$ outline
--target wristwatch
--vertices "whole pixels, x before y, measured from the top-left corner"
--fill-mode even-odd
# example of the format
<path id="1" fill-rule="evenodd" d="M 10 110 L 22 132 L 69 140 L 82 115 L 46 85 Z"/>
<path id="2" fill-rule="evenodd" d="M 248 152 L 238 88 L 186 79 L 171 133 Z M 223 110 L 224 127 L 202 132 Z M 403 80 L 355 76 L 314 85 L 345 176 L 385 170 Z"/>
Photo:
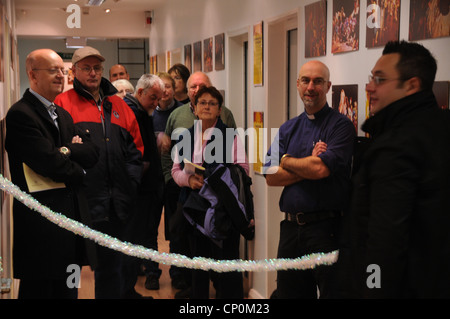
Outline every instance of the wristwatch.
<path id="1" fill-rule="evenodd" d="M 65 156 L 68 157 L 69 157 L 71 153 L 70 149 L 65 146 L 61 146 L 63 147 L 59 148 L 60 153 Z"/>

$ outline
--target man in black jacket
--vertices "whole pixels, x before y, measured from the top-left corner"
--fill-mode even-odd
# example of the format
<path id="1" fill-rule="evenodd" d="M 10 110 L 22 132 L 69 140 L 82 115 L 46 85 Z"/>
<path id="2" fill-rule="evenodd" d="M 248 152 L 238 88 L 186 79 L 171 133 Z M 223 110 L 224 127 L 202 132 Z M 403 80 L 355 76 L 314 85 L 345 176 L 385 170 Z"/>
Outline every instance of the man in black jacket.
<path id="1" fill-rule="evenodd" d="M 123 99 L 133 111 L 139 124 L 144 146 L 144 152 L 143 159 L 144 169 L 140 185 L 137 192 L 137 202 L 136 211 L 128 229 L 128 240 L 158 251 L 157 236 L 162 213 L 164 190 L 164 181 L 160 157 L 158 152 L 153 123 L 153 118 L 150 114 L 151 111 L 156 109 L 165 89 L 163 81 L 158 76 L 149 74 L 143 74 L 137 83 L 134 94 L 127 94 Z M 155 290 L 159 289 L 159 279 L 161 275 L 161 271 L 158 264 L 152 261 L 145 260 L 144 265 L 146 278 L 145 287 L 150 290 Z M 133 289 L 137 279 L 138 269 L 142 261 L 135 258 L 129 258 L 125 266 L 126 272 L 126 284 L 128 290 Z"/>
<path id="2" fill-rule="evenodd" d="M 30 53 L 26 60 L 26 69 L 30 85 L 24 94 L 23 98 L 12 106 L 6 115 L 6 149 L 8 153 L 12 180 L 23 191 L 30 193 L 37 201 L 56 212 L 89 225 L 90 219 L 87 203 L 82 187 L 86 169 L 95 165 L 98 159 L 98 148 L 92 143 L 88 134 L 74 125 L 72 118 L 68 112 L 53 103 L 56 96 L 63 91 L 65 71 L 63 61 L 57 53 L 49 49 L 40 49 Z M 68 266 L 73 265 L 83 266 L 87 256 L 91 266 L 95 266 L 95 249 L 93 242 L 83 242 L 82 238 L 52 223 L 17 200 L 14 200 L 13 212 L 14 226 L 13 264 L 15 278 L 20 279 L 19 299 L 40 298 L 77 298 L 77 287 L 69 287 L 66 282 L 68 278 Z M 36 172 L 38 180 L 49 179 L 51 187 L 44 189 L 34 188 L 33 177 Z"/>
<path id="3" fill-rule="evenodd" d="M 362 158 L 361 166 L 354 176 L 352 200 L 349 214 L 346 218 L 344 233 L 346 237 L 340 250 L 338 263 L 343 290 L 337 296 L 356 298 L 450 298 L 450 234 L 448 230 L 450 226 L 450 123 L 448 110 L 444 111 L 439 108 L 432 90 L 437 64 L 430 52 L 420 44 L 402 41 L 388 43 L 372 71 L 367 89 L 370 94 L 372 115 L 361 128 L 371 136 L 371 143 Z"/>

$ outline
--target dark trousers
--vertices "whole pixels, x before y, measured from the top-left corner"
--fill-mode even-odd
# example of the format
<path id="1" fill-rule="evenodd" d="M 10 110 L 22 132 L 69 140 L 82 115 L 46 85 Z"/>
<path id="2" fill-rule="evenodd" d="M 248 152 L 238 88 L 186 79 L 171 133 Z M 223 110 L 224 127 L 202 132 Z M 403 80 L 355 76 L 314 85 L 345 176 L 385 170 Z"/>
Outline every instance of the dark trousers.
<path id="1" fill-rule="evenodd" d="M 278 248 L 278 258 L 295 258 L 314 253 L 327 253 L 338 249 L 339 226 L 340 218 L 333 218 L 300 226 L 295 222 L 291 222 L 285 220 L 281 222 L 279 247 Z M 284 299 L 317 299 L 317 288 L 320 293 L 320 298 L 330 298 L 333 288 L 334 290 L 335 265 L 322 265 L 313 269 L 303 270 L 285 270 L 277 272 L 277 298 Z"/>
<path id="2" fill-rule="evenodd" d="M 95 285 L 95 299 L 117 299 L 122 298 L 123 277 L 122 272 L 123 255 L 122 253 L 109 248 L 98 245 L 97 248 L 98 264 L 94 271 Z M 95 223 L 95 228 L 99 231 L 122 240 L 122 238 L 125 226 L 119 222 L 113 222 L 110 221 L 106 222 Z"/>
<path id="3" fill-rule="evenodd" d="M 150 192 L 152 193 L 141 194 L 138 200 L 138 211 L 136 212 L 137 218 L 131 231 L 136 234 L 136 238 L 135 243 L 154 250 L 158 252 L 158 231 L 161 220 L 163 205 L 163 199 L 158 196 L 155 192 Z M 138 262 L 144 266 L 146 276 L 147 275 L 155 276 L 159 278 L 162 272 L 157 262 L 156 262 L 149 259 Z"/>
<path id="4" fill-rule="evenodd" d="M 158 230 L 162 212 L 162 201 L 158 197 L 155 192 L 140 193 L 137 200 L 136 210 L 131 219 L 127 224 L 124 237 L 126 241 L 136 245 L 140 245 L 158 251 Z M 159 268 L 159 264 L 149 259 L 141 259 L 131 256 L 123 255 L 123 291 L 124 297 L 133 293 L 139 273 L 140 265 L 144 266 L 146 275 L 153 275 L 159 278 L 162 272 Z"/>
<path id="5" fill-rule="evenodd" d="M 209 299 L 210 275 L 214 280 L 214 286 L 216 290 L 216 299 L 243 299 L 244 295 L 243 288 L 243 276 L 241 272 L 229 272 L 219 273 L 211 271 L 192 270 L 192 299 Z M 189 234 L 189 240 L 191 247 L 191 251 L 194 256 L 211 258 L 221 260 L 232 260 L 239 259 L 239 251 L 240 235 L 236 230 L 231 231 L 228 238 L 224 240 L 221 248 L 214 243 L 208 238 L 196 229 L 193 229 Z"/>
<path id="6" fill-rule="evenodd" d="M 46 280 L 22 279 L 21 278 L 19 288 L 18 299 L 77 299 L 78 295 L 78 288 L 69 288 L 65 279 L 54 280 L 50 279 Z"/>
<path id="7" fill-rule="evenodd" d="M 166 239 L 170 240 L 169 245 L 170 253 L 175 253 L 191 257 L 188 238 L 187 237 L 186 229 L 188 225 L 187 221 L 182 215 L 180 210 L 177 217 L 177 209 L 180 209 L 178 200 L 181 188 L 172 179 L 166 184 L 164 202 L 165 226 L 165 231 Z M 175 266 L 170 266 L 169 273 L 171 278 L 182 277 L 189 285 L 191 280 L 191 270 L 186 268 L 182 268 Z"/>

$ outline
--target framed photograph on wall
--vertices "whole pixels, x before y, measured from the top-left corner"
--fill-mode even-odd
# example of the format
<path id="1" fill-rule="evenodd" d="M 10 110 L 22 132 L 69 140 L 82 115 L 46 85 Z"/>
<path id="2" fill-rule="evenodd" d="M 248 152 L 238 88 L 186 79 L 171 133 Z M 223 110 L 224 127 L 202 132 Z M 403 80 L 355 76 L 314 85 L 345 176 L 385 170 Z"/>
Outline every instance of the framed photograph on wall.
<path id="1" fill-rule="evenodd" d="M 222 33 L 215 36 L 215 70 L 217 71 L 224 70 L 225 68 L 225 35 L 226 34 Z"/>
<path id="2" fill-rule="evenodd" d="M 326 38 L 327 20 L 326 22 L 327 5 L 326 1 L 321 1 L 305 6 L 305 58 L 322 56 L 326 56 Z"/>
<path id="3" fill-rule="evenodd" d="M 332 108 L 338 111 L 346 116 L 351 120 L 354 125 L 356 133 L 358 133 L 358 85 L 354 84 L 355 85 L 332 85 Z"/>
<path id="4" fill-rule="evenodd" d="M 209 72 L 213 71 L 213 36 L 209 38 L 204 40 L 203 52 L 204 60 L 204 72 Z"/>
<path id="5" fill-rule="evenodd" d="M 263 132 L 264 126 L 264 112 L 254 112 L 253 123 L 253 127 L 256 133 L 256 141 L 254 144 L 254 149 L 248 152 L 253 152 L 253 156 L 256 160 L 253 164 L 253 168 L 255 173 L 262 174 L 263 172 L 263 167 L 264 163 L 262 163 L 261 159 L 264 158 L 264 136 Z"/>
<path id="6" fill-rule="evenodd" d="M 450 82 L 448 81 L 435 81 L 433 87 L 433 91 L 436 98 L 438 104 L 440 108 L 445 109 L 449 109 L 449 98 Z"/>
<path id="7" fill-rule="evenodd" d="M 253 50 L 254 60 L 254 69 L 253 80 L 255 86 L 263 86 L 263 76 L 264 72 L 263 67 L 264 60 L 263 51 L 263 23 L 262 21 L 257 24 L 253 26 L 253 44 L 254 52 Z"/>
<path id="8" fill-rule="evenodd" d="M 192 74 L 192 45 L 190 44 L 184 46 L 184 64 L 188 69 Z"/>
<path id="9" fill-rule="evenodd" d="M 171 66 L 172 64 L 172 56 L 171 51 L 166 51 L 166 68 L 165 72 L 167 72 Z"/>
<path id="10" fill-rule="evenodd" d="M 449 13 L 450 0 L 442 0 L 438 1 L 434 0 L 410 0 L 409 40 L 413 41 L 432 38 L 445 37 L 450 36 Z"/>
<path id="11" fill-rule="evenodd" d="M 332 53 L 339 53 L 359 50 L 359 25 L 360 0 L 333 0 L 332 41 Z"/>
<path id="12" fill-rule="evenodd" d="M 150 58 L 150 69 L 151 67 L 150 72 L 152 74 L 156 74 L 158 71 L 157 59 L 157 55 L 155 55 Z"/>
<path id="13" fill-rule="evenodd" d="M 193 57 L 193 72 L 202 71 L 202 42 L 200 41 L 193 43 L 194 56 Z"/>
<path id="14" fill-rule="evenodd" d="M 366 15 L 366 47 L 369 48 L 383 46 L 390 41 L 399 41 L 400 19 L 400 0 L 383 1 L 369 0 Z"/>

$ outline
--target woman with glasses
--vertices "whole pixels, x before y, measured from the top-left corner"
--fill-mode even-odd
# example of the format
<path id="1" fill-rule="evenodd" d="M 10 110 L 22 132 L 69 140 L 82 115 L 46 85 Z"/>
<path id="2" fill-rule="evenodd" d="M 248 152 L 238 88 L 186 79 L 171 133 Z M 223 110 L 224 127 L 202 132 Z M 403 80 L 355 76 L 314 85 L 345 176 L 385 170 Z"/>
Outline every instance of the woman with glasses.
<path id="1" fill-rule="evenodd" d="M 174 164 L 172 170 L 172 176 L 175 182 L 182 188 L 179 201 L 183 205 L 195 196 L 208 192 L 208 179 L 222 163 L 226 168 L 236 164 L 248 175 L 248 164 L 244 149 L 239 137 L 234 135 L 234 130 L 227 127 L 220 118 L 221 109 L 223 101 L 221 93 L 214 87 L 201 87 L 194 98 L 194 108 L 195 114 L 198 119 L 190 129 L 184 131 L 181 135 L 179 143 L 175 145 Z M 188 234 L 192 255 L 221 259 L 239 259 L 240 232 L 234 227 L 227 228 L 225 239 L 210 238 L 193 225 L 188 230 Z M 213 278 L 216 291 L 216 298 L 243 298 L 243 283 L 242 274 L 237 272 L 215 274 Z M 209 271 L 195 270 L 192 273 L 192 292 L 190 297 L 194 299 L 209 299 L 209 285 L 210 275 Z M 191 173 L 182 159 L 187 159 L 193 163 L 204 168 L 204 172 Z M 249 220 L 247 226 L 252 225 L 253 221 Z M 227 133 L 228 128 L 233 134 Z M 181 150 L 183 155 L 179 156 Z"/>

